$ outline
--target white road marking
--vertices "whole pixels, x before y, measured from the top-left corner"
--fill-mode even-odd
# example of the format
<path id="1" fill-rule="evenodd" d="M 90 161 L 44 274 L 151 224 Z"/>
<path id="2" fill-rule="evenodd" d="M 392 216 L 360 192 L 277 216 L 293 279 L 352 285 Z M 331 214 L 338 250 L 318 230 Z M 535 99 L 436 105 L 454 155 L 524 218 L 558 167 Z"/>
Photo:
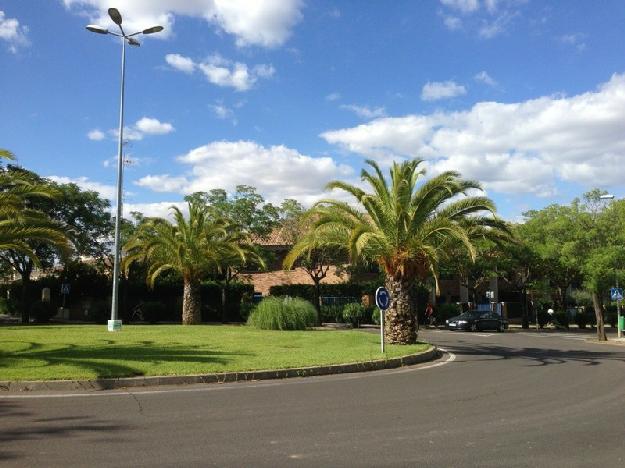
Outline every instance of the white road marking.
<path id="1" fill-rule="evenodd" d="M 535 332 L 534 333 L 530 332 L 517 332 L 519 334 L 527 336 L 531 336 L 541 338 L 559 338 L 572 340 L 585 341 L 587 340 L 588 336 L 584 335 L 568 334 L 557 333 Z"/>

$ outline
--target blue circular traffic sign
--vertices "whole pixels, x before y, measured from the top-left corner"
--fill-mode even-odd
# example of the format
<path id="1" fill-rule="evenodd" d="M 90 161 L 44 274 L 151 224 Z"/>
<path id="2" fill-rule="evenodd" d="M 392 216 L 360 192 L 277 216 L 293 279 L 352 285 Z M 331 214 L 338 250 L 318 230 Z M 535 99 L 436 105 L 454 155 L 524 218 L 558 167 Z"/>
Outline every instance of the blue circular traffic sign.
<path id="1" fill-rule="evenodd" d="M 375 297 L 376 305 L 382 310 L 388 309 L 390 305 L 391 299 L 390 295 L 388 291 L 385 287 L 380 287 L 376 290 Z"/>

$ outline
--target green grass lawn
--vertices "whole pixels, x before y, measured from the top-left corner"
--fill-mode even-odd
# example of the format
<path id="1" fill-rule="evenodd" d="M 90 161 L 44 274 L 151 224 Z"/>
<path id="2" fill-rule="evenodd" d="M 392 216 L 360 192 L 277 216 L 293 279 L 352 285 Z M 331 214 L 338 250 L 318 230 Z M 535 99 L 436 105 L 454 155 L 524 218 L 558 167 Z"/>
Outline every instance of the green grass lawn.
<path id="1" fill-rule="evenodd" d="M 81 379 L 145 375 L 177 375 L 249 370 L 272 369 L 355 362 L 382 358 L 379 347 L 379 335 L 355 330 L 333 331 L 265 331 L 243 326 L 202 325 L 198 326 L 160 325 L 124 325 L 123 331 L 114 333 L 108 332 L 105 325 L 51 325 L 22 327 L 0 327 L 0 380 Z M 386 357 L 397 357 L 425 350 L 430 345 L 419 343 L 407 346 L 391 345 L 386 347 Z"/>

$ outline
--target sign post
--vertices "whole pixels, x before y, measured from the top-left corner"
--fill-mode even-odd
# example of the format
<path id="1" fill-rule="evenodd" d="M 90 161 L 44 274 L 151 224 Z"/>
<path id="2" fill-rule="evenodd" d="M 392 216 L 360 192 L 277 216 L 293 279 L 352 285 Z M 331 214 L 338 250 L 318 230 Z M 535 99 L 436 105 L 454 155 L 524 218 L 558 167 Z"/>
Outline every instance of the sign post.
<path id="1" fill-rule="evenodd" d="M 622 338 L 623 324 L 621 318 L 621 313 L 620 304 L 623 299 L 623 289 L 618 287 L 618 279 L 617 282 L 616 287 L 610 289 L 611 300 L 616 300 L 617 304 L 617 330 L 618 330 L 617 334 L 618 338 Z"/>
<path id="2" fill-rule="evenodd" d="M 385 287 L 380 287 L 376 290 L 375 297 L 376 304 L 380 311 L 380 332 L 381 348 L 381 352 L 384 353 L 384 315 L 385 311 L 389 308 L 391 300 L 389 293 Z"/>

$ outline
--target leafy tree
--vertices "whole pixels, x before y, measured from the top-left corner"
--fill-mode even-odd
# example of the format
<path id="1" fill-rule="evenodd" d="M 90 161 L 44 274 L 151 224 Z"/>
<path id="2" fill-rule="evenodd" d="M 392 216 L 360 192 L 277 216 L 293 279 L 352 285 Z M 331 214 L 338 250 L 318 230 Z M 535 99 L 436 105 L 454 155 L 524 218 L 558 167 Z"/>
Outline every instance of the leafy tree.
<path id="1" fill-rule="evenodd" d="M 227 293 L 231 283 L 236 280 L 243 268 L 249 268 L 252 264 L 264 269 L 266 262 L 267 252 L 260 248 L 252 245 L 253 238 L 266 238 L 278 224 L 281 210 L 270 203 L 266 203 L 263 197 L 257 193 L 256 188 L 245 185 L 238 185 L 231 197 L 224 189 L 214 189 L 207 192 L 196 192 L 186 197 L 185 200 L 205 204 L 212 216 L 225 220 L 229 226 L 229 235 L 232 242 L 237 243 L 246 254 L 243 258 L 237 255 L 228 258 L 224 258 L 217 271 L 218 279 L 221 284 L 222 306 L 222 321 L 226 322 L 227 306 Z"/>
<path id="2" fill-rule="evenodd" d="M 47 247 L 53 246 L 65 252 L 69 249 L 68 240 L 62 224 L 51 219 L 48 215 L 37 208 L 37 204 L 43 201 L 50 202 L 59 198 L 59 193 L 52 187 L 31 176 L 31 173 L 14 166 L 0 167 L 0 262 L 12 269 L 17 270 L 22 278 L 22 323 L 29 323 L 29 308 L 26 300 L 30 276 L 33 266 L 41 264 L 38 251 L 35 246 L 39 245 Z M 14 155 L 6 150 L 0 150 L 0 159 L 14 160 Z M 27 259 L 29 268 L 20 270 L 20 266 L 24 264 L 20 259 Z"/>
<path id="3" fill-rule="evenodd" d="M 339 181 L 330 182 L 327 188 L 342 190 L 353 196 L 363 212 L 342 201 L 329 199 L 318 202 L 313 209 L 316 217 L 311 234 L 296 244 L 289 255 L 291 259 L 297 258 L 312 247 L 324 245 L 346 248 L 352 260 L 363 259 L 378 263 L 386 275 L 386 284 L 392 298 L 385 327 L 385 336 L 389 343 L 412 343 L 416 341 L 416 319 L 412 296 L 416 280 L 425 281 L 429 275 L 437 276 L 441 256 L 450 242 L 459 241 L 474 260 L 476 251 L 474 239 L 484 236 L 484 229 L 507 230 L 504 223 L 489 214 L 496 212 L 493 203 L 487 197 L 469 196 L 468 191 L 481 188 L 477 182 L 464 180 L 454 171 L 445 172 L 417 186 L 425 171 L 420 166 L 423 160 L 415 159 L 398 164 L 394 163 L 390 170 L 390 185 L 376 162 L 366 161 L 374 173 L 363 170 L 360 176 L 372 191 L 367 192 L 358 187 Z"/>
<path id="4" fill-rule="evenodd" d="M 270 203 L 266 203 L 263 197 L 257 193 L 256 188 L 245 185 L 237 185 L 234 195 L 230 196 L 222 189 L 214 189 L 208 192 L 196 192 L 186 197 L 185 201 L 200 201 L 209 207 L 214 217 L 226 219 L 232 224 L 237 225 L 244 232 L 259 237 L 267 237 L 278 223 L 279 215 L 279 209 Z"/>
<path id="5" fill-rule="evenodd" d="M 596 317 L 598 340 L 606 340 L 604 325 L 604 307 L 609 289 L 616 279 L 625 280 L 625 272 L 623 268 L 625 261 L 625 201 L 612 202 L 608 208 L 600 197 L 606 193 L 597 188 L 584 194 L 583 200 L 576 199 L 568 206 L 554 205 L 526 214 L 527 222 L 518 227 L 518 235 L 536 255 L 535 265 L 540 264 L 542 277 L 549 285 L 553 293 L 553 301 L 556 307 L 565 307 L 565 292 L 571 284 L 580 284 L 591 297 Z"/>
<path id="6" fill-rule="evenodd" d="M 308 246 L 297 250 L 293 249 L 284 260 L 283 265 L 285 269 L 290 269 L 295 266 L 303 269 L 310 277 L 314 285 L 314 303 L 316 311 L 316 325 L 321 326 L 321 282 L 326 278 L 331 266 L 335 266 L 346 262 L 347 256 L 344 248 L 324 242 L 317 242 L 314 231 L 312 230 L 315 217 L 315 211 L 305 212 L 299 203 L 294 204 L 292 200 L 287 200 L 282 204 L 283 212 L 282 228 L 283 238 L 292 245 L 299 244 Z"/>
<path id="7" fill-rule="evenodd" d="M 172 207 L 175 224 L 160 218 L 151 218 L 144 221 L 124 247 L 126 254 L 124 265 L 126 273 L 133 263 L 142 262 L 147 266 L 146 278 L 149 286 L 153 288 L 156 278 L 168 271 L 174 271 L 182 276 L 184 287 L 182 320 L 183 324 L 196 324 L 201 322 L 201 308 L 200 281 L 210 274 L 214 274 L 217 269 L 224 264 L 225 259 L 239 258 L 245 260 L 247 251 L 228 235 L 229 224 L 225 220 L 215 217 L 204 203 L 196 199 L 191 199 L 188 204 L 189 212 L 188 220 L 177 207 Z"/>

